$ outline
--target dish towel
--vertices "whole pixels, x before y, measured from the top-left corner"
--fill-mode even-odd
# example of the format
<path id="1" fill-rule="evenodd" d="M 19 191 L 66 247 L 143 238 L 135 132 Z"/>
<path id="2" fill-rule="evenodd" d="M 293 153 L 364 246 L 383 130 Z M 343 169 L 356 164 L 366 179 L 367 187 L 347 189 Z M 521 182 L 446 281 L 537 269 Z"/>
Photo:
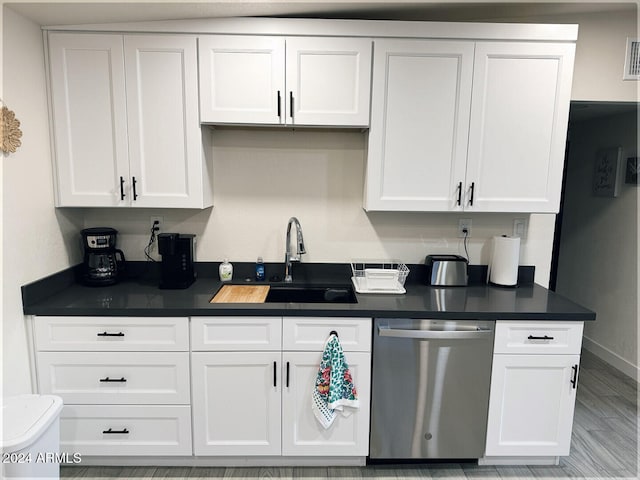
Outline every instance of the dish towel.
<path id="1" fill-rule="evenodd" d="M 359 408 L 359 402 L 356 389 L 337 334 L 332 333 L 326 341 L 312 396 L 312 409 L 316 418 L 326 430 L 331 426 L 337 415 L 336 411 L 340 411 L 345 416 L 349 416 L 352 412 L 343 407 Z"/>

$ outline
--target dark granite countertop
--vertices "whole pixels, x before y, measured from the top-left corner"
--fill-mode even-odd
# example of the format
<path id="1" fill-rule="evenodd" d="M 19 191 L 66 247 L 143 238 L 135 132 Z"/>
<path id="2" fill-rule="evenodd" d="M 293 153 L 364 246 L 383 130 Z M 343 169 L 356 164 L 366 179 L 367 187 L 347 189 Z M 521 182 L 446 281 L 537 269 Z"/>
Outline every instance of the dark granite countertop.
<path id="1" fill-rule="evenodd" d="M 115 285 L 100 287 L 85 286 L 77 282 L 78 267 L 64 271 L 23 287 L 24 313 L 28 315 L 77 316 L 216 316 L 222 315 L 364 317 L 507 320 L 557 320 L 584 321 L 595 320 L 595 313 L 532 282 L 532 273 L 516 288 L 505 288 L 487 285 L 481 282 L 482 269 L 470 269 L 470 285 L 466 287 L 431 287 L 422 283 L 423 265 L 410 265 L 411 273 L 405 285 L 406 294 L 357 294 L 357 304 L 306 303 L 211 304 L 210 300 L 222 285 L 217 278 L 217 263 L 198 264 L 198 278 L 188 289 L 164 290 L 158 288 L 157 265 L 132 264 L 129 277 Z M 294 271 L 294 284 L 299 285 L 350 285 L 351 268 L 345 264 L 299 264 Z M 238 264 L 234 273 L 234 284 L 248 284 L 243 279 L 250 276 L 252 264 Z M 270 275 L 270 270 L 275 272 L 278 264 L 267 264 L 267 278 L 277 279 Z M 283 285 L 277 281 L 271 281 L 270 285 Z"/>

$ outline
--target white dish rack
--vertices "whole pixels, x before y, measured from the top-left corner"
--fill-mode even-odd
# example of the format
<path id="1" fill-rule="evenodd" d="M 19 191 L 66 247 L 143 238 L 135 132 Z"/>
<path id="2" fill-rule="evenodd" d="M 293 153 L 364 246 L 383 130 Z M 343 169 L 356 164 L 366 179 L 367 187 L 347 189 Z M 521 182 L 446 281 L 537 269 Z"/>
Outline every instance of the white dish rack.
<path id="1" fill-rule="evenodd" d="M 353 260 L 351 266 L 353 275 L 351 280 L 357 293 L 388 293 L 393 294 L 406 293 L 404 284 L 409 272 L 408 267 L 402 262 L 395 260 Z"/>

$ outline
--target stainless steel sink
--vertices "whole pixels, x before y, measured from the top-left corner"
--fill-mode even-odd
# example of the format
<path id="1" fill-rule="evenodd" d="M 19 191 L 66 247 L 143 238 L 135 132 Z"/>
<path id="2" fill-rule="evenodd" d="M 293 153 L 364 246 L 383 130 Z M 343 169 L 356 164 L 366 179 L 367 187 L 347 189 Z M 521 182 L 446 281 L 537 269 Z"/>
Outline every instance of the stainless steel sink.
<path id="1" fill-rule="evenodd" d="M 307 287 L 285 286 L 272 286 L 264 302 L 268 303 L 358 303 L 352 287 Z"/>

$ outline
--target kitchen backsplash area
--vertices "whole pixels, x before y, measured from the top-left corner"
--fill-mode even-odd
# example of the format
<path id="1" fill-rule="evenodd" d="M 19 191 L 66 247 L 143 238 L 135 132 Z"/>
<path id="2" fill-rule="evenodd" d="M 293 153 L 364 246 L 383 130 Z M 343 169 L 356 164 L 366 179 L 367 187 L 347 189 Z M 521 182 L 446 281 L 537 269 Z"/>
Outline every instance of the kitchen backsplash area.
<path id="1" fill-rule="evenodd" d="M 489 213 L 472 213 L 365 212 L 362 207 L 367 133 L 359 130 L 315 130 L 218 128 L 204 131 L 213 137 L 214 207 L 205 210 L 157 209 L 84 209 L 84 227 L 107 226 L 118 229 L 118 245 L 125 253 L 128 260 L 144 260 L 144 247 L 148 244 L 152 216 L 162 216 L 161 232 L 194 233 L 197 239 L 196 260 L 201 261 L 220 261 L 226 256 L 232 261 L 255 261 L 259 255 L 267 262 L 283 261 L 287 220 L 295 215 L 302 225 L 307 251 L 302 262 L 348 262 L 355 258 L 397 258 L 409 263 L 421 263 L 428 253 L 465 253 L 463 239 L 458 237 L 458 220 L 468 218 L 472 220 L 471 235 L 467 243 L 472 264 L 485 264 L 489 262 L 491 236 L 504 234 L 512 235 L 514 219 L 526 219 L 527 230 L 521 246 L 521 264 L 536 265 L 536 282 L 545 285 L 548 281 L 548 261 L 555 216 L 539 214 Z M 155 248 L 151 255 L 159 259 Z"/>

